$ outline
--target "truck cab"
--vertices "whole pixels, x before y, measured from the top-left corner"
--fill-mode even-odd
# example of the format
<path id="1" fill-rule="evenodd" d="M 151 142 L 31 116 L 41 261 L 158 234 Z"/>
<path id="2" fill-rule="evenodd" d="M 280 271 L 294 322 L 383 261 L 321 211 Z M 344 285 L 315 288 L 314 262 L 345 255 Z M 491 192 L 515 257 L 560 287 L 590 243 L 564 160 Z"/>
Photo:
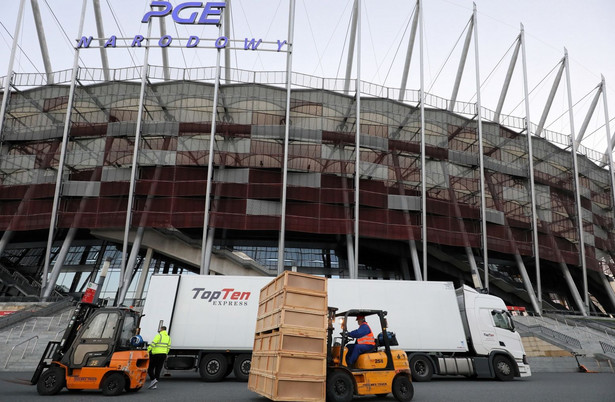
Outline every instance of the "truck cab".
<path id="1" fill-rule="evenodd" d="M 489 370 L 489 377 L 495 377 L 501 380 L 510 380 L 514 377 L 526 377 L 532 375 L 527 361 L 521 337 L 515 329 L 512 318 L 501 298 L 481 293 L 465 285 L 456 291 L 464 328 L 469 347 L 473 349 L 477 356 L 488 357 L 489 366 L 483 367 L 483 372 Z M 481 376 L 480 365 L 477 365 L 477 374 Z"/>

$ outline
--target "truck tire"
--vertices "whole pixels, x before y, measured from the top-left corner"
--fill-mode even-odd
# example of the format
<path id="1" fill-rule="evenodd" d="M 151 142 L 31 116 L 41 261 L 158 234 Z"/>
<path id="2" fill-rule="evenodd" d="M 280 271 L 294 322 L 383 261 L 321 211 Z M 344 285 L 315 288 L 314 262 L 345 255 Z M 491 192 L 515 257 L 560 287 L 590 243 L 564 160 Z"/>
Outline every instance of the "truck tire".
<path id="1" fill-rule="evenodd" d="M 65 371 L 63 368 L 56 366 L 52 366 L 43 373 L 40 377 L 37 383 L 37 390 L 38 394 L 43 395 L 56 395 L 64 387 L 66 379 L 65 376 Z"/>
<path id="2" fill-rule="evenodd" d="M 424 355 L 415 355 L 410 361 L 410 367 L 412 375 L 414 381 L 419 382 L 427 382 L 431 380 L 434 373 L 434 369 L 430 359 Z"/>
<path id="3" fill-rule="evenodd" d="M 344 371 L 338 371 L 340 370 L 331 372 L 327 377 L 326 390 L 326 397 L 327 401 L 336 402 L 349 402 L 353 399 L 354 391 L 354 384 L 350 374 Z"/>
<path id="4" fill-rule="evenodd" d="M 393 381 L 392 388 L 392 393 L 396 400 L 404 402 L 412 400 L 414 393 L 413 385 L 410 380 L 407 376 L 402 374 L 395 377 Z"/>
<path id="5" fill-rule="evenodd" d="M 126 385 L 126 380 L 123 374 L 118 372 L 114 372 L 109 374 L 105 377 L 101 383 L 101 388 L 103 395 L 108 396 L 116 396 L 122 393 Z"/>
<path id="6" fill-rule="evenodd" d="M 514 369 L 512 364 L 509 358 L 505 356 L 501 355 L 496 355 L 493 360 L 493 365 L 496 378 L 501 381 L 510 381 L 514 379 Z"/>
<path id="7" fill-rule="evenodd" d="M 199 367 L 199 372 L 202 379 L 207 382 L 216 382 L 222 380 L 225 376 L 227 372 L 228 366 L 228 362 L 225 356 L 217 353 L 211 354 L 206 354 L 202 356 L 201 361 Z"/>
<path id="8" fill-rule="evenodd" d="M 233 370 L 235 377 L 238 381 L 244 381 L 242 382 L 248 381 L 249 374 L 251 366 L 251 354 L 241 354 L 235 357 L 235 361 L 233 366 Z"/>

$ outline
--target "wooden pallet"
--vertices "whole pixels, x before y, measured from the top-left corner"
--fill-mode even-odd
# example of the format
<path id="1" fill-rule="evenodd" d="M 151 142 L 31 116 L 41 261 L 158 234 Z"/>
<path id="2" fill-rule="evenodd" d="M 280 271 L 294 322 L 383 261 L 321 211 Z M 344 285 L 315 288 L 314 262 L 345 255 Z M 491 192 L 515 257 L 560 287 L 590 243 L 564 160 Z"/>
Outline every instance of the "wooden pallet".
<path id="1" fill-rule="evenodd" d="M 308 402 L 325 401 L 326 383 L 326 377 L 304 377 L 280 375 L 273 375 L 261 372 L 251 370 L 248 382 L 248 389 L 274 401 L 285 401 Z"/>
<path id="2" fill-rule="evenodd" d="M 322 377 L 326 376 L 326 354 L 317 354 L 297 352 L 284 352 L 277 351 L 273 352 L 252 352 L 251 370 L 262 373 L 273 375 L 295 376 L 299 378 L 308 377 Z"/>
<path id="3" fill-rule="evenodd" d="M 253 351 L 256 352 L 273 352 L 277 351 L 288 352 L 300 352 L 322 354 L 326 354 L 326 341 L 327 334 L 326 330 L 319 330 L 295 328 L 283 328 L 257 334 L 255 337 Z"/>
<path id="4" fill-rule="evenodd" d="M 328 308 L 327 301 L 327 296 L 326 292 L 308 290 L 293 288 L 284 288 L 270 296 L 267 297 L 259 302 L 258 316 L 262 316 L 283 307 L 289 307 L 306 309 L 326 313 Z"/>
<path id="5" fill-rule="evenodd" d="M 311 275 L 289 271 L 285 271 L 261 289 L 260 296 L 260 300 L 262 301 L 286 288 L 295 288 L 310 291 L 321 292 L 326 293 L 327 289 L 327 279 L 323 277 L 318 277 Z"/>
<path id="6" fill-rule="evenodd" d="M 278 309 L 257 318 L 255 330 L 256 334 L 283 328 L 302 330 L 322 330 L 327 328 L 327 316 L 325 312 L 319 312 L 314 310 L 289 307 L 283 307 Z"/>

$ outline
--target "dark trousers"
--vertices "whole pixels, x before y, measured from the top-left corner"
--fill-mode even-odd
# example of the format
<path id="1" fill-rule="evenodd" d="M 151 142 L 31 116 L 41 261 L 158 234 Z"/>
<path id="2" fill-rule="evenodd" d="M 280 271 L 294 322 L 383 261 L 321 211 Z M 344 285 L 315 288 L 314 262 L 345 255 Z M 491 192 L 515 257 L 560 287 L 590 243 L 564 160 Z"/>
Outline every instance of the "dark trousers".
<path id="1" fill-rule="evenodd" d="M 364 344 L 347 344 L 348 350 L 346 357 L 347 366 L 351 366 L 355 363 L 358 358 L 360 354 L 368 352 L 374 349 L 374 345 Z"/>
<path id="2" fill-rule="evenodd" d="M 150 360 L 148 369 L 148 373 L 151 381 L 154 379 L 159 380 L 160 375 L 165 361 L 168 354 L 150 354 Z"/>

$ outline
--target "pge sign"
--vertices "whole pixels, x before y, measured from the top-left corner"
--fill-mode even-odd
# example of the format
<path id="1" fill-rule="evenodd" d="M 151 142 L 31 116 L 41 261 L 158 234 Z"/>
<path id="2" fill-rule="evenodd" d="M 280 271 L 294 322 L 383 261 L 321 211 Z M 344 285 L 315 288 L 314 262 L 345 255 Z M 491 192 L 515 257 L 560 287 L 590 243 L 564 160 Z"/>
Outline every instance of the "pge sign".
<path id="1" fill-rule="evenodd" d="M 152 17 L 158 17 L 163 18 L 170 14 L 172 15 L 173 21 L 179 24 L 195 24 L 218 25 L 220 22 L 220 16 L 222 11 L 226 6 L 225 2 L 205 2 L 205 6 L 203 2 L 185 2 L 180 4 L 175 7 L 168 1 L 152 1 L 150 7 L 162 7 L 162 9 L 149 11 L 145 14 L 140 22 L 144 23 L 148 23 Z M 188 9 L 201 9 L 199 18 L 199 11 L 195 11 L 190 14 Z M 182 13 L 185 9 L 187 11 Z"/>

